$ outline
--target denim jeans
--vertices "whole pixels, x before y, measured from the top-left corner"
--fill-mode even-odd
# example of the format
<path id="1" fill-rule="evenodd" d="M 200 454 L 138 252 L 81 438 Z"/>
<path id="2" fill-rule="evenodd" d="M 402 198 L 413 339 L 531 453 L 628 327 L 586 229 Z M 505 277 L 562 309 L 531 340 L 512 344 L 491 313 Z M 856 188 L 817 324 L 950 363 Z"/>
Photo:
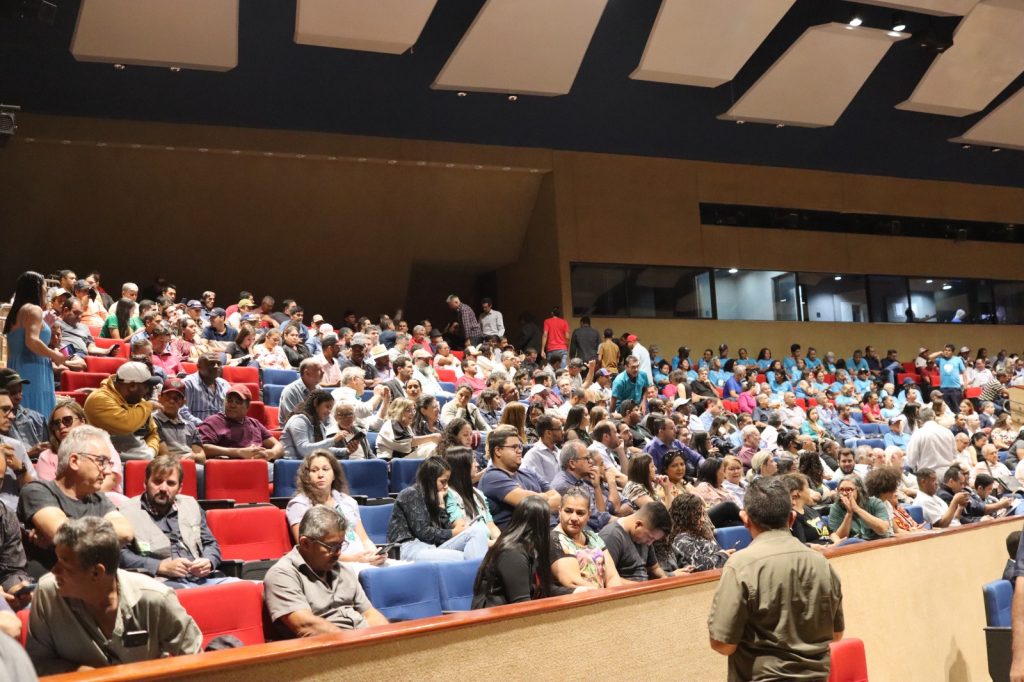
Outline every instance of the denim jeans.
<path id="1" fill-rule="evenodd" d="M 401 547 L 401 559 L 407 561 L 423 561 L 446 562 L 469 560 L 482 558 L 488 549 L 489 533 L 487 525 L 479 521 L 474 523 L 467 529 L 438 546 L 431 545 L 415 539 L 403 543 Z"/>

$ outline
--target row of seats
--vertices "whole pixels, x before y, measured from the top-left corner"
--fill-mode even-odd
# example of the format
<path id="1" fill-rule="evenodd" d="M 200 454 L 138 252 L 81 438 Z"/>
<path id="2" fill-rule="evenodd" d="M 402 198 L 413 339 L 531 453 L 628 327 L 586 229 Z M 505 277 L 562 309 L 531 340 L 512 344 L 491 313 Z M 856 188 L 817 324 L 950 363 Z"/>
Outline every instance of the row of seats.
<path id="1" fill-rule="evenodd" d="M 262 460 L 209 460 L 203 469 L 198 471 L 194 461 L 182 459 L 183 475 L 181 492 L 201 500 L 230 500 L 244 504 L 271 502 L 271 494 L 276 498 L 291 498 L 296 492 L 296 476 L 302 460 L 277 460 L 274 464 L 273 486 L 267 486 L 267 464 Z M 403 458 L 392 460 L 390 468 L 385 460 L 344 460 L 340 462 L 345 472 L 350 494 L 357 498 L 377 499 L 388 498 L 389 494 L 400 492 L 413 483 L 423 458 Z M 124 494 L 131 498 L 145 491 L 145 469 L 148 461 L 134 460 L 124 463 Z"/>

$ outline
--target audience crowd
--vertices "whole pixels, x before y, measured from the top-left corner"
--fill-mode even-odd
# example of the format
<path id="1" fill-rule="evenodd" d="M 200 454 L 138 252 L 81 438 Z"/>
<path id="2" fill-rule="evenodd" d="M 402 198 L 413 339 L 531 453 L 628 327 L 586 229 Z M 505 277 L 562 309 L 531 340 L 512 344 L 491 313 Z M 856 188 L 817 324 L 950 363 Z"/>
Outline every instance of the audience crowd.
<path id="1" fill-rule="evenodd" d="M 719 568 L 738 550 L 718 544 L 715 529 L 739 526 L 753 481 L 775 481 L 773 490 L 788 490 L 796 520 L 789 534 L 811 549 L 973 523 L 1017 512 L 1024 478 L 1024 435 L 1010 417 L 1007 388 L 1024 384 L 1024 357 L 951 344 L 906 358 L 868 346 L 840 354 L 794 344 L 777 360 L 770 349 L 679 349 L 669 358 L 633 334 L 594 329 L 586 316 L 573 331 L 557 307 L 539 324 L 525 314 L 514 337 L 491 299 L 475 310 L 454 295 L 447 298 L 451 321 L 359 317 L 349 310 L 333 325 L 292 301 L 242 292 L 224 308 L 213 290 L 179 301 L 177 286 L 160 280 L 145 289 L 126 282 L 116 299 L 105 292 L 98 271 L 83 278 L 62 270 L 51 287 L 35 272 L 20 276 L 6 324 L 8 366 L 0 371 L 0 629 L 16 636 L 21 623 L 9 613 L 32 606 L 26 648 L 39 674 L 199 652 L 202 634 L 175 598 L 175 591 L 236 580 L 221 571 L 221 554 L 200 502 L 182 493 L 183 461 L 200 468 L 213 459 L 263 460 L 272 474 L 276 459 L 301 459 L 294 497 L 286 505 L 294 549 L 268 567 L 263 584 L 267 611 L 281 638 L 387 623 L 362 590 L 358 574 L 413 562 L 479 561 L 472 607 L 481 608 Z M 396 495 L 384 546 L 369 539 L 339 460 L 422 458 L 413 483 Z M 262 386 L 224 380 L 227 367 L 296 371 L 279 397 L 279 428 L 271 428 L 249 412 Z M 65 373 L 87 372 L 116 357 L 96 388 L 60 392 Z M 130 498 L 123 495 L 125 461 L 145 460 L 145 492 Z"/>

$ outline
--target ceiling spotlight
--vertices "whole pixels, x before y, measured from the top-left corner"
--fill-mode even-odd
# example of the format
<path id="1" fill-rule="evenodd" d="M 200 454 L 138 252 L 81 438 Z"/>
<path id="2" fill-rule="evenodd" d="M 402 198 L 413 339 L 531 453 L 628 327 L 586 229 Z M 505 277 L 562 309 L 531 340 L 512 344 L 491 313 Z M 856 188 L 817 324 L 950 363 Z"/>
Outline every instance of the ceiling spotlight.
<path id="1" fill-rule="evenodd" d="M 897 32 L 903 32 L 907 27 L 904 17 L 901 13 L 894 13 L 892 19 L 893 23 L 892 27 L 892 31 Z"/>
<path id="2" fill-rule="evenodd" d="M 117 70 L 122 71 L 127 67 L 123 64 L 116 63 L 112 66 Z"/>
<path id="3" fill-rule="evenodd" d="M 740 271 L 736 268 L 730 268 L 728 271 L 729 274 L 736 274 Z"/>
<path id="4" fill-rule="evenodd" d="M 961 147 L 962 150 L 966 151 L 971 149 L 973 147 L 969 144 L 963 144 Z"/>
<path id="5" fill-rule="evenodd" d="M 851 27 L 858 27 L 862 25 L 863 21 L 861 17 L 855 15 L 849 20 L 848 25 Z"/>
<path id="6" fill-rule="evenodd" d="M 467 92 L 461 91 L 457 92 L 457 94 L 458 97 L 465 97 L 467 96 Z"/>
<path id="7" fill-rule="evenodd" d="M 776 126 L 777 129 L 780 129 L 785 127 L 785 124 L 783 123 L 777 123 Z"/>
<path id="8" fill-rule="evenodd" d="M 892 30 L 887 33 L 888 36 L 897 38 L 901 37 L 901 33 L 895 30 Z"/>
<path id="9" fill-rule="evenodd" d="M 518 99 L 517 95 L 512 94 L 514 95 L 508 95 L 508 101 L 513 102 L 517 101 Z"/>
<path id="10" fill-rule="evenodd" d="M 841 275 L 837 275 L 833 277 L 835 281 L 840 281 L 842 280 L 842 276 Z"/>
<path id="11" fill-rule="evenodd" d="M 932 279 L 927 279 L 925 283 L 927 284 L 931 284 L 935 281 Z"/>
<path id="12" fill-rule="evenodd" d="M 995 147 L 990 149 L 991 153 L 998 153 L 1002 151 L 1001 148 Z"/>
<path id="13" fill-rule="evenodd" d="M 395 165 L 399 162 L 396 161 L 398 160 L 392 159 L 387 161 L 388 165 Z"/>
<path id="14" fill-rule="evenodd" d="M 952 285 L 951 285 L 947 283 L 942 286 L 942 290 L 947 291 L 951 289 L 952 289 Z"/>
<path id="15" fill-rule="evenodd" d="M 736 120 L 736 124 L 739 125 L 743 125 L 746 123 L 745 120 Z"/>
<path id="16" fill-rule="evenodd" d="M 181 71 L 181 67 L 177 66 L 172 66 L 168 69 L 173 73 L 177 73 Z"/>

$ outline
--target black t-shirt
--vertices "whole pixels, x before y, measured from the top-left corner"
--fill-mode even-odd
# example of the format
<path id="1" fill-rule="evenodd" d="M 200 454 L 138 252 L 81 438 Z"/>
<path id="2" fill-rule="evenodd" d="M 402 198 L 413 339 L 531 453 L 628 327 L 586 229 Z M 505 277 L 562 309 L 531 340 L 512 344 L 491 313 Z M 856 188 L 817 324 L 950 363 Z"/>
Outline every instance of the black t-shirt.
<path id="1" fill-rule="evenodd" d="M 31 519 L 41 510 L 48 507 L 57 507 L 70 519 L 78 519 L 88 516 L 104 517 L 116 508 L 103 493 L 93 493 L 80 500 L 69 497 L 62 492 L 54 481 L 33 481 L 24 486 L 20 494 L 17 513 L 20 521 L 29 529 L 35 528 Z M 56 561 L 56 556 L 53 548 L 44 550 L 27 541 L 24 546 L 29 559 L 37 561 L 47 568 L 52 568 Z"/>
<path id="2" fill-rule="evenodd" d="M 655 553 L 649 545 L 637 545 L 623 526 L 614 520 L 600 531 L 599 535 L 603 541 L 616 566 L 617 571 L 623 579 L 641 582 L 649 579 L 649 569 L 658 563 Z"/>
<path id="3" fill-rule="evenodd" d="M 830 530 L 827 524 L 827 519 L 823 518 L 817 511 L 809 507 L 805 507 L 804 512 L 797 515 L 791 530 L 793 535 L 802 543 L 808 544 L 830 544 Z"/>

